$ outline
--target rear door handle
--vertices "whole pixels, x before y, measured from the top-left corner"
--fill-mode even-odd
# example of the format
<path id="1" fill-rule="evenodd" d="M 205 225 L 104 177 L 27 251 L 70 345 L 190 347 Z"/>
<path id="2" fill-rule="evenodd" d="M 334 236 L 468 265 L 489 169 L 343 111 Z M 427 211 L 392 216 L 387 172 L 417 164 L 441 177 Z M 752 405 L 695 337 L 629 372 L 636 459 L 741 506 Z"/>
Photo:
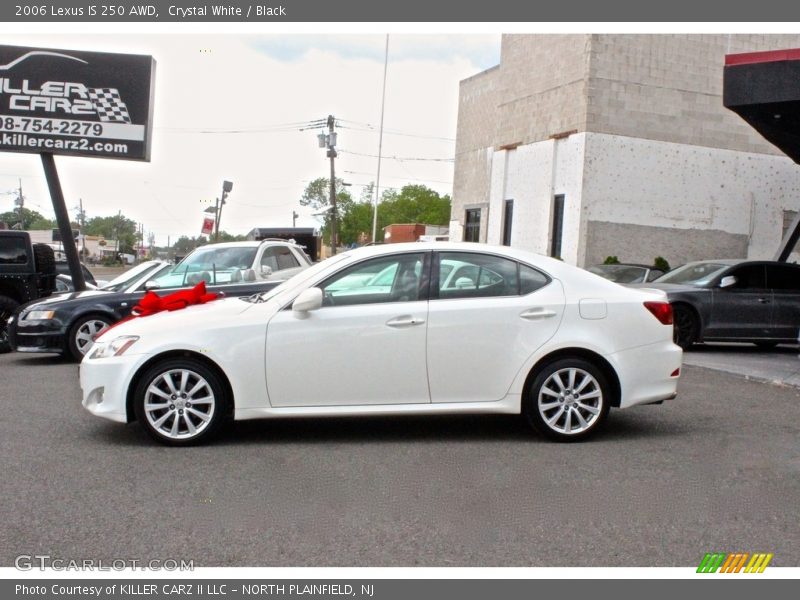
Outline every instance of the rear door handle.
<path id="1" fill-rule="evenodd" d="M 418 317 L 413 317 L 409 315 L 404 315 L 389 320 L 386 323 L 387 326 L 397 328 L 409 327 L 424 324 L 425 320 Z"/>
<path id="2" fill-rule="evenodd" d="M 555 317 L 557 313 L 540 307 L 524 310 L 519 316 L 524 319 L 529 320 L 540 320 L 548 318 Z"/>
<path id="3" fill-rule="evenodd" d="M 769 299 L 767 298 L 762 298 L 764 297 L 756 299 L 758 302 L 763 304 L 765 303 L 769 303 Z"/>

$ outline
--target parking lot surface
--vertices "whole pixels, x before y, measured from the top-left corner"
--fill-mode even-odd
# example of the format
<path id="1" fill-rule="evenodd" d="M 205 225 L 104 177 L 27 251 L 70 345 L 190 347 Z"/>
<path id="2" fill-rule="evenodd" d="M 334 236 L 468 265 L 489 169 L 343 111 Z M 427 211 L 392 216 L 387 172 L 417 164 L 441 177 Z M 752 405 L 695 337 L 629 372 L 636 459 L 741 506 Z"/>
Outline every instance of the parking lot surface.
<path id="1" fill-rule="evenodd" d="M 508 416 L 283 420 L 234 423 L 213 445 L 186 449 L 159 447 L 136 425 L 119 425 L 98 419 L 81 409 L 77 367 L 49 356 L 0 355 L 0 444 L 3 459 L 0 543 L 0 566 L 11 566 L 19 554 L 43 554 L 66 559 L 189 559 L 202 566 L 696 566 L 706 551 L 774 552 L 774 566 L 800 566 L 800 524 L 797 507 L 800 490 L 800 389 L 745 380 L 741 376 L 686 366 L 676 401 L 612 413 L 606 429 L 589 443 L 553 444 L 534 434 L 520 418 Z"/>

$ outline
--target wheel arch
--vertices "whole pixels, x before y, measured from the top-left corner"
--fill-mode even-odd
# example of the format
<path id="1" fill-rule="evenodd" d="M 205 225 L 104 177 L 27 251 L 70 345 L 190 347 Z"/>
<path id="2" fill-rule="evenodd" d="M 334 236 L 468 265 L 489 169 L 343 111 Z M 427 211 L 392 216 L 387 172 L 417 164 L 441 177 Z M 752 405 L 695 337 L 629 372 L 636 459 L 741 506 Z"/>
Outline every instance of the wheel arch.
<path id="1" fill-rule="evenodd" d="M 673 300 L 669 300 L 674 310 L 677 307 L 688 309 L 692 314 L 696 320 L 697 330 L 696 335 L 697 342 L 702 341 L 705 322 L 703 312 L 697 304 L 685 298 L 678 297 Z"/>
<path id="2" fill-rule="evenodd" d="M 621 401 L 621 385 L 616 370 L 606 359 L 599 354 L 589 349 L 578 347 L 569 347 L 556 350 L 538 360 L 530 370 L 526 378 L 523 389 L 523 396 L 527 394 L 535 378 L 548 364 L 564 358 L 578 358 L 586 360 L 598 367 L 606 378 L 611 389 L 612 395 L 610 403 L 610 407 L 619 408 Z M 524 397 L 522 403 L 524 407 Z"/>
<path id="3" fill-rule="evenodd" d="M 146 372 L 150 368 L 159 361 L 177 358 L 192 358 L 200 362 L 219 376 L 221 382 L 225 389 L 228 400 L 228 411 L 233 414 L 235 402 L 232 387 L 228 377 L 222 368 L 214 361 L 205 355 L 194 351 L 186 350 L 173 350 L 164 352 L 153 357 L 148 360 L 139 367 L 132 378 L 128 386 L 126 394 L 126 413 L 128 422 L 132 422 L 136 420 L 134 405 L 134 393 L 141 379 Z"/>

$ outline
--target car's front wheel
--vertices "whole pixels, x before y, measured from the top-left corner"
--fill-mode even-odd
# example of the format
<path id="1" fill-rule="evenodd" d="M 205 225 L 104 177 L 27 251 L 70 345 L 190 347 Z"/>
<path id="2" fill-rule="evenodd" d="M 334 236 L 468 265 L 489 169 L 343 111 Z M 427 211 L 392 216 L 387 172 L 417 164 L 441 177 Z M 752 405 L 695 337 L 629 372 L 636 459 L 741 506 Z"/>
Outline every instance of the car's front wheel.
<path id="1" fill-rule="evenodd" d="M 80 362 L 92 346 L 96 337 L 111 325 L 111 318 L 100 315 L 88 315 L 78 319 L 71 327 L 68 334 L 68 346 L 69 356 L 76 361 Z"/>
<path id="2" fill-rule="evenodd" d="M 606 418 L 610 408 L 610 388 L 602 371 L 589 361 L 579 358 L 563 358 L 546 365 L 537 375 L 528 390 L 525 407 L 525 413 L 532 426 L 539 432 L 553 440 L 565 442 L 575 441 L 586 438 L 600 427 Z"/>
<path id="3" fill-rule="evenodd" d="M 204 442 L 213 436 L 224 421 L 228 405 L 226 390 L 219 375 L 198 360 L 188 357 L 168 360 L 151 367 L 139 380 L 134 393 L 134 408 L 137 418 L 151 436 L 159 442 L 169 445 L 189 445 Z"/>

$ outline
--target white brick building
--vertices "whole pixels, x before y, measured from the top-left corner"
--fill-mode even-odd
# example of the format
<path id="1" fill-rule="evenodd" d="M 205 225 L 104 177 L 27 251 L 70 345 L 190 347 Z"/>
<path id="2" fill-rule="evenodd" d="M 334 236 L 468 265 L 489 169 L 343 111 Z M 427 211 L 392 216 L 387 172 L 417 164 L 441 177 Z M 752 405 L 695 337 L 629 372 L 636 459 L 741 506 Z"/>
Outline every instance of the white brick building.
<path id="1" fill-rule="evenodd" d="M 503 35 L 501 64 L 461 82 L 450 238 L 510 245 L 560 257 L 580 266 L 601 262 L 611 254 L 626 262 L 652 262 L 656 256 L 664 256 L 673 266 L 694 259 L 731 257 L 772 258 L 786 226 L 800 206 L 800 168 L 721 104 L 724 54 L 800 47 L 800 35 L 536 35 Z"/>

